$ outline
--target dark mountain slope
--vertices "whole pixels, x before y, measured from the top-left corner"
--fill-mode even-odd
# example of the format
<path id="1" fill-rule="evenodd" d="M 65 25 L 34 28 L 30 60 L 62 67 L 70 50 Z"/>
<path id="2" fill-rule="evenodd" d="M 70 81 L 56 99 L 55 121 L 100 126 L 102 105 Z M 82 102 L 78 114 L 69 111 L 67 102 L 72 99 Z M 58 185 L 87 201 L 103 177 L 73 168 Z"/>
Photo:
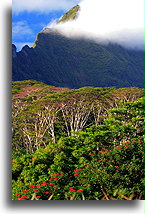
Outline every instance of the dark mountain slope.
<path id="1" fill-rule="evenodd" d="M 52 29 L 46 29 L 38 34 L 35 44 L 34 48 L 30 48 L 26 45 L 21 51 L 17 53 L 14 44 L 13 47 L 13 80 L 26 80 L 31 79 L 43 82 L 50 85 L 67 87 L 72 88 L 77 88 L 85 86 L 98 86 L 103 87 L 112 86 L 121 87 L 132 86 L 143 87 L 143 51 L 132 50 L 128 50 L 116 44 L 110 44 L 106 46 L 98 44 L 90 40 L 76 39 L 70 39 L 65 37 L 61 35 L 57 32 Z"/>

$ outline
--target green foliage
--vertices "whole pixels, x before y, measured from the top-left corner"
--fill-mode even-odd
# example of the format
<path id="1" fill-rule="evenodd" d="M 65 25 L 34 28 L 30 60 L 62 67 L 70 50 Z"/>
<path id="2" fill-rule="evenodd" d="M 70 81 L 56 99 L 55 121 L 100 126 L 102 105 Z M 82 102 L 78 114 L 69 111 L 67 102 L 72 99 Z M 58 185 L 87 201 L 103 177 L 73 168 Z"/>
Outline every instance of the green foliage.
<path id="1" fill-rule="evenodd" d="M 133 199 L 138 198 L 143 199 L 143 156 L 144 152 L 143 143 L 143 105 L 142 90 L 135 88 L 120 89 L 110 88 L 101 88 L 85 87 L 83 88 L 49 93 L 52 89 L 51 86 L 41 85 L 41 90 L 38 83 L 29 82 L 22 82 L 22 88 L 20 82 L 14 84 L 14 88 L 20 90 L 12 96 L 16 98 L 13 101 L 13 140 L 12 171 L 13 185 L 12 196 L 12 200 L 100 200 L 104 198 L 107 200 L 113 198 L 120 200 L 129 199 L 133 193 Z M 28 87 L 31 92 L 27 95 L 23 101 L 17 95 Z M 41 92 L 35 94 L 35 99 L 29 100 L 36 91 L 30 90 L 37 85 Z M 48 94 L 42 92 L 46 90 L 49 90 Z M 81 128 L 82 121 L 86 124 Z M 29 83 L 29 86 L 24 85 Z M 97 117 L 97 124 L 95 119 Z"/>
<path id="2" fill-rule="evenodd" d="M 73 138 L 64 138 L 56 145 L 57 149 L 57 152 L 54 156 L 53 160 L 50 165 L 49 159 L 46 154 L 47 153 L 45 149 L 36 152 L 33 156 L 32 162 L 24 157 L 20 160 L 25 160 L 25 165 L 18 179 L 13 181 L 13 199 L 17 200 L 18 196 L 15 194 L 20 193 L 26 189 L 30 191 L 31 195 L 35 192 L 31 190 L 30 185 L 37 185 L 38 187 L 37 195 L 41 196 L 41 200 L 48 200 L 48 195 L 44 193 L 49 191 L 49 195 L 54 194 L 53 200 L 66 200 L 66 194 L 68 198 L 76 191 L 76 196 L 75 200 L 82 200 L 82 191 L 86 200 L 102 199 L 103 195 L 102 189 L 106 192 L 108 197 L 116 196 L 118 199 L 122 199 L 116 193 L 121 193 L 128 197 L 133 193 L 138 197 L 143 191 L 143 159 L 142 155 L 143 145 L 140 140 L 135 139 L 131 141 L 124 142 L 123 146 L 117 146 L 105 153 L 97 153 L 97 151 L 91 151 L 88 145 L 83 144 L 82 150 L 80 147 L 81 142 Z M 20 185 L 23 181 L 23 186 L 20 190 Z M 16 169 L 14 168 L 12 173 L 16 173 Z M 44 160 L 41 162 L 43 156 Z M 40 152 L 41 156 L 38 155 Z"/>

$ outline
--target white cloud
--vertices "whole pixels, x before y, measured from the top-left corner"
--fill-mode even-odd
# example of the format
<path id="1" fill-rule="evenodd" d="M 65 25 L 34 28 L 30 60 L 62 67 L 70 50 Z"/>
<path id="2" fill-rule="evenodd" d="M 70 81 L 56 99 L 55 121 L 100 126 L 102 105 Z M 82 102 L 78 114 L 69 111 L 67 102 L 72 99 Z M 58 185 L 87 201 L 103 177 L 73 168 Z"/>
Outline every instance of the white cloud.
<path id="1" fill-rule="evenodd" d="M 59 19 L 53 19 L 53 21 L 52 19 L 50 23 L 49 21 L 49 24 L 45 27 L 48 28 L 53 28 L 57 23 Z"/>
<path id="2" fill-rule="evenodd" d="M 29 25 L 28 25 L 26 21 L 20 21 L 16 22 L 13 22 L 12 25 L 12 35 L 14 39 L 15 37 L 19 38 L 23 36 L 27 36 L 27 37 L 34 34 L 33 33 L 33 32 Z"/>
<path id="3" fill-rule="evenodd" d="M 13 0 L 13 12 L 15 13 L 19 13 L 25 11 L 30 12 L 35 11 L 39 12 L 43 12 L 47 13 L 51 11 L 62 10 L 67 10 L 71 8 L 73 6 L 80 2 L 80 0 Z"/>
<path id="4" fill-rule="evenodd" d="M 80 3 L 81 9 L 77 20 L 68 22 L 64 24 L 59 24 L 54 27 L 67 36 L 76 37 L 82 36 L 92 38 L 100 42 L 109 42 L 107 41 L 115 42 L 129 48 L 143 48 L 143 37 L 144 15 L 144 0 L 85 0 Z"/>

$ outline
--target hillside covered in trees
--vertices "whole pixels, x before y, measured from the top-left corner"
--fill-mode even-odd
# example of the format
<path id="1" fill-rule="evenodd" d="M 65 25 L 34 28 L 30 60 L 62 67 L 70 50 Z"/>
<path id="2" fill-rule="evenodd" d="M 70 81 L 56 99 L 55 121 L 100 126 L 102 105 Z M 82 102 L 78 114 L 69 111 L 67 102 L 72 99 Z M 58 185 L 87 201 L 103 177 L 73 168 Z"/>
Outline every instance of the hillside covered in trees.
<path id="1" fill-rule="evenodd" d="M 12 108 L 13 124 L 12 135 L 13 139 L 12 146 L 12 187 L 12 200 L 128 200 L 143 199 L 143 182 L 144 184 L 143 172 L 143 89 L 135 87 L 121 88 L 117 89 L 114 87 L 85 87 L 77 89 L 72 89 L 59 87 L 49 86 L 43 83 L 27 80 L 29 81 L 18 81 L 12 83 Z"/>

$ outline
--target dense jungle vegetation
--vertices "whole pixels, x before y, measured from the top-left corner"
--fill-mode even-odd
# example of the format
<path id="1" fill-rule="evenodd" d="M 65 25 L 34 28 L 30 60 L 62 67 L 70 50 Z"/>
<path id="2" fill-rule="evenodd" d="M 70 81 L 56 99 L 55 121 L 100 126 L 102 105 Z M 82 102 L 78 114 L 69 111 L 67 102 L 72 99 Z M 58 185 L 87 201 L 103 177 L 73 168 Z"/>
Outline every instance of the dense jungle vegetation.
<path id="1" fill-rule="evenodd" d="M 13 139 L 12 144 L 12 200 L 138 200 L 143 199 L 143 186 L 144 182 L 143 171 L 143 158 L 144 154 L 143 141 L 143 124 L 144 120 L 143 109 L 143 89 L 132 87 L 116 89 L 115 87 L 85 87 L 77 89 L 72 89 L 49 86 L 39 82 L 33 81 L 18 81 L 12 83 L 12 112 L 13 122 L 12 135 Z"/>

